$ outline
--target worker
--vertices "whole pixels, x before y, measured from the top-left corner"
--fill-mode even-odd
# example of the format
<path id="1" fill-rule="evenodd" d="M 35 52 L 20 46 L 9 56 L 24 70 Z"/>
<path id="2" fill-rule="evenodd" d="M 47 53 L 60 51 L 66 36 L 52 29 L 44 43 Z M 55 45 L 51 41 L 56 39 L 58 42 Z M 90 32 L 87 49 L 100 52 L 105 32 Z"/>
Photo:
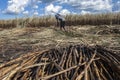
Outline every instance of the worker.
<path id="1" fill-rule="evenodd" d="M 65 18 L 61 15 L 59 13 L 55 13 L 55 17 L 57 21 L 57 26 L 60 26 L 61 31 L 63 28 L 66 32 L 65 27 Z M 60 23 L 60 24 L 59 25 L 59 23 Z"/>

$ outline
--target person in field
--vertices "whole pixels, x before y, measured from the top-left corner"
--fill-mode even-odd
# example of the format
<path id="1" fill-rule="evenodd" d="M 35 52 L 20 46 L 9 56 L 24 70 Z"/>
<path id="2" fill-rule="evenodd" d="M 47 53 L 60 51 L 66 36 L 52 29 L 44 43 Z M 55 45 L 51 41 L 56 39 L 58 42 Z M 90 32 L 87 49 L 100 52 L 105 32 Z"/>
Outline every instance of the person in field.
<path id="1" fill-rule="evenodd" d="M 55 13 L 55 17 L 57 21 L 57 26 L 60 26 L 61 31 L 63 28 L 66 32 L 65 27 L 65 18 L 61 15 L 59 13 Z"/>

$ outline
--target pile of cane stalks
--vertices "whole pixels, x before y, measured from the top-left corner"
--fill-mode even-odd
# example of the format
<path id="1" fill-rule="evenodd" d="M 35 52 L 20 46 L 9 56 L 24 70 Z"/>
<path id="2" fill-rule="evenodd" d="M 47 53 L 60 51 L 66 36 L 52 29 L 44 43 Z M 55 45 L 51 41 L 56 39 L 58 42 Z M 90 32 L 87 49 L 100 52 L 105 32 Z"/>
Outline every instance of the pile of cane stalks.
<path id="1" fill-rule="evenodd" d="M 69 46 L 60 48 L 56 48 L 42 51 L 24 55 L 25 56 L 20 56 L 20 57 L 9 62 L 5 63 L 0 66 L 0 80 L 120 80 L 120 56 L 100 46 L 96 46 L 80 45 L 71 45 Z"/>

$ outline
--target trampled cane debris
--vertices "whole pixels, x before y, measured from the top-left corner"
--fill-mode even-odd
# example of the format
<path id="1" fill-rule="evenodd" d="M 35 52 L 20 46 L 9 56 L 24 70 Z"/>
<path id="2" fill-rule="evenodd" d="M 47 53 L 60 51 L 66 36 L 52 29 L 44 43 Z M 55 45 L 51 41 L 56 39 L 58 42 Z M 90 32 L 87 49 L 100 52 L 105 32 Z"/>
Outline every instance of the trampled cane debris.
<path id="1" fill-rule="evenodd" d="M 66 47 L 60 48 L 56 48 L 48 50 L 46 50 L 29 54 L 27 54 L 18 58 L 7 63 L 2 64 L 0 67 L 0 80 L 84 80 L 82 79 L 89 80 L 120 80 L 120 56 L 117 55 L 110 51 L 99 46 L 95 46 L 77 45 L 71 45 Z"/>

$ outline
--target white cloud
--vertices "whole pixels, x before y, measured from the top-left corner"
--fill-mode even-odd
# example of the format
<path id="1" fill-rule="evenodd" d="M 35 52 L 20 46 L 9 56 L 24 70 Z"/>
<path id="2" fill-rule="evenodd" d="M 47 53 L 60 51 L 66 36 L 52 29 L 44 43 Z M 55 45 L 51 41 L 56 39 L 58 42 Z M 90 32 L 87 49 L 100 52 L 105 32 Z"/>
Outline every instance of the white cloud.
<path id="1" fill-rule="evenodd" d="M 111 0 L 71 0 L 67 2 L 72 5 L 74 7 L 80 9 L 91 9 L 100 11 L 101 10 L 111 11 L 112 9 Z"/>
<path id="2" fill-rule="evenodd" d="M 64 9 L 60 11 L 60 14 L 65 15 L 72 13 L 68 10 L 66 9 Z"/>
<path id="3" fill-rule="evenodd" d="M 55 6 L 52 4 L 51 4 L 45 7 L 45 14 L 50 14 L 52 12 L 50 11 L 59 12 L 62 8 L 62 6 Z"/>
<path id="4" fill-rule="evenodd" d="M 75 12 L 72 12 L 70 13 L 74 15 L 79 14 Z"/>
<path id="5" fill-rule="evenodd" d="M 9 0 L 8 3 L 7 9 L 3 12 L 5 13 L 12 14 L 17 14 L 22 12 L 23 10 L 24 12 L 25 7 L 29 4 L 30 0 Z"/>
<path id="6" fill-rule="evenodd" d="M 8 1 L 8 4 L 12 4 L 13 1 Z"/>
<path id="7" fill-rule="evenodd" d="M 30 5 L 32 8 L 37 9 L 38 9 L 38 4 L 43 2 L 40 0 L 28 0 L 31 2 Z"/>
<path id="8" fill-rule="evenodd" d="M 32 14 L 36 15 L 40 14 L 36 11 Z"/>
<path id="9" fill-rule="evenodd" d="M 49 4 L 49 5 L 45 7 L 45 14 L 55 14 L 53 13 L 52 12 L 52 11 L 56 13 L 58 13 L 58 12 L 63 15 L 66 15 L 72 13 L 67 9 L 63 9 L 63 7 L 61 6 L 57 6 L 59 5 L 55 6 L 53 4 Z"/>
<path id="10" fill-rule="evenodd" d="M 38 0 L 37 3 L 41 3 L 43 2 Z"/>
<path id="11" fill-rule="evenodd" d="M 26 13 L 25 9 L 29 4 L 30 6 L 28 7 L 31 7 L 33 9 L 38 9 L 38 7 L 37 3 L 40 3 L 42 1 L 38 0 L 9 0 L 8 2 L 8 6 L 7 7 L 3 12 L 3 13 L 12 14 L 17 14 L 21 13 L 26 14 L 27 12 Z M 35 14 L 37 14 L 36 11 Z"/>
<path id="12" fill-rule="evenodd" d="M 34 10 L 35 9 L 38 9 L 38 5 L 33 5 Z"/>
<path id="13" fill-rule="evenodd" d="M 78 10 L 78 12 L 82 12 L 82 14 L 87 13 L 91 11 L 92 12 L 111 12 L 112 10 L 113 5 L 112 4 L 112 0 L 8 0 L 8 4 L 7 9 L 2 12 L 12 14 L 20 13 L 23 13 L 24 12 L 26 7 L 30 4 L 30 7 L 35 10 L 36 9 L 38 9 L 38 4 L 47 3 L 47 6 L 45 8 L 45 14 L 50 14 L 52 10 L 53 11 L 56 12 L 64 13 L 68 14 L 66 13 L 75 13 L 73 12 L 68 11 L 70 10 L 61 9 L 64 7 L 58 5 L 61 5 L 64 3 L 64 4 L 72 6 L 72 9 Z M 119 10 L 120 8 L 120 1 L 118 1 L 116 7 L 118 7 Z M 57 2 L 58 6 L 52 5 L 56 2 Z"/>
<path id="14" fill-rule="evenodd" d="M 92 13 L 89 11 L 82 10 L 81 13 L 83 15 Z"/>
<path id="15" fill-rule="evenodd" d="M 120 1 L 117 1 L 117 4 L 120 4 Z"/>
<path id="16" fill-rule="evenodd" d="M 104 11 L 109 12 L 107 11 L 111 12 L 112 10 L 112 0 L 56 0 L 56 1 L 56 2 L 60 2 L 60 4 L 64 4 L 63 3 L 71 5 L 74 9 L 81 10 L 87 10 L 88 12 L 88 8 L 90 10 L 101 12 L 99 11 Z M 50 1 L 52 2 L 55 1 L 55 0 L 50 0 L 49 1 L 50 4 Z M 44 0 L 47 2 L 48 0 Z"/>
<path id="17" fill-rule="evenodd" d="M 29 11 L 24 11 L 23 13 L 24 15 L 28 15 L 29 13 Z"/>

